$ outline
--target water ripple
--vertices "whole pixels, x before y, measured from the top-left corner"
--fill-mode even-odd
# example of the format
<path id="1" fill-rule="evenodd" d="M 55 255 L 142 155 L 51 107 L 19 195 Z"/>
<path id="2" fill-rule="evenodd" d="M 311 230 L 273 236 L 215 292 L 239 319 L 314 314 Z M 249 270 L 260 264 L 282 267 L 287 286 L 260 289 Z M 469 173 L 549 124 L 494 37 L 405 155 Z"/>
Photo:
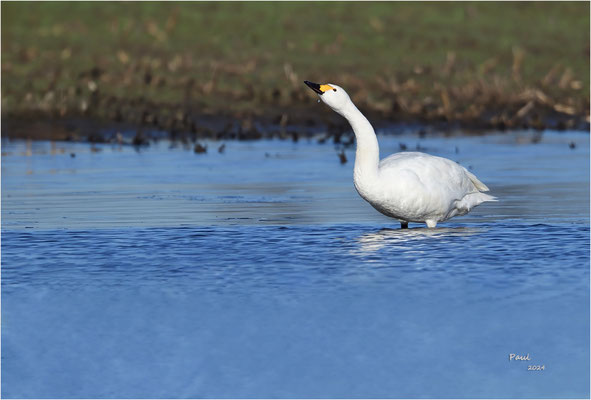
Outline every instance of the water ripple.
<path id="1" fill-rule="evenodd" d="M 2 243 L 3 263 L 3 291 L 23 286 L 37 286 L 81 288 L 120 285 L 147 286 L 158 285 L 194 290 L 261 292 L 279 289 L 294 291 L 346 290 L 375 285 L 386 285 L 395 290 L 414 290 L 435 291 L 457 286 L 486 293 L 486 288 L 503 288 L 507 291 L 526 288 L 547 289 L 554 281 L 580 285 L 588 280 L 589 228 L 569 225 L 528 224 L 492 224 L 475 227 L 460 226 L 430 230 L 419 228 L 405 230 L 353 225 L 323 226 L 260 226 L 130 229 L 111 229 L 87 231 L 54 230 L 50 231 L 4 231 Z"/>

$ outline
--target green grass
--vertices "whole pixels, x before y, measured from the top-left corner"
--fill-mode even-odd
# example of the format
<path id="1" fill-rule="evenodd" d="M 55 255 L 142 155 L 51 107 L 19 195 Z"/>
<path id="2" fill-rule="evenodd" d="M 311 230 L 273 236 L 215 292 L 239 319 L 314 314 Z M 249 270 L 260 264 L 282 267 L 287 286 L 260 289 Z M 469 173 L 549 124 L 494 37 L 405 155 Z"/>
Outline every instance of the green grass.
<path id="1" fill-rule="evenodd" d="M 583 84 L 560 88 L 554 83 L 542 88 L 557 101 L 589 104 L 589 2 L 455 2 L 376 2 L 358 3 L 323 2 L 151 3 L 57 2 L 30 3 L 2 2 L 2 97 L 3 113 L 37 107 L 48 92 L 53 91 L 66 98 L 79 86 L 83 96 L 88 93 L 87 79 L 79 75 L 96 67 L 105 72 L 97 83 L 102 94 L 125 98 L 141 96 L 152 101 L 178 103 L 184 101 L 188 79 L 195 81 L 193 97 L 199 104 L 217 109 L 231 108 L 268 107 L 273 90 L 283 88 L 282 102 L 290 102 L 285 92 L 302 89 L 301 80 L 342 83 L 356 93 L 365 87 L 380 99 L 378 79 L 392 79 L 402 84 L 412 78 L 416 85 L 411 94 L 418 97 L 439 96 L 435 85 L 457 87 L 477 81 L 502 81 L 505 92 L 516 93 L 528 87 L 541 87 L 541 81 L 553 67 L 557 70 L 558 81 L 568 68 L 572 73 L 570 80 Z M 512 73 L 515 48 L 524 53 L 519 79 L 514 79 Z M 455 62 L 450 75 L 442 72 L 449 53 L 455 54 Z M 484 74 L 482 64 L 496 60 L 496 66 Z M 155 79 L 147 86 L 143 78 L 147 70 Z M 258 94 L 254 97 L 242 96 L 250 87 Z M 212 91 L 203 90 L 215 75 Z M 293 81 L 286 75 L 285 68 L 293 70 Z M 24 101 L 28 93 L 35 101 Z M 251 62 L 252 68 L 241 69 Z"/>

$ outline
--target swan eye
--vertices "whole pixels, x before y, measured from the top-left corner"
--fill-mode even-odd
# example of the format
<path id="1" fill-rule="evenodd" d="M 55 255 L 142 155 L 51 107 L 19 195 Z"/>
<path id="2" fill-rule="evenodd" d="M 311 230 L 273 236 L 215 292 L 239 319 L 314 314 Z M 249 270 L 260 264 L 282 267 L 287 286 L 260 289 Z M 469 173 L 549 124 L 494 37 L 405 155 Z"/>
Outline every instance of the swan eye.
<path id="1" fill-rule="evenodd" d="M 336 92 L 337 90 L 338 89 L 334 89 L 333 87 L 333 91 Z"/>

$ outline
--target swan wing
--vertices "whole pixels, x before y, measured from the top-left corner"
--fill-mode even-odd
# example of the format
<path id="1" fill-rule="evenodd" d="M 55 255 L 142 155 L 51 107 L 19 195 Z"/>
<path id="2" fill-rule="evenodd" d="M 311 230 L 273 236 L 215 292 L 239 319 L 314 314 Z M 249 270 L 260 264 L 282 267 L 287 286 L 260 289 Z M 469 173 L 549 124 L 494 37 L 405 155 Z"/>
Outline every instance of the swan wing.
<path id="1" fill-rule="evenodd" d="M 418 152 L 404 152 L 400 153 L 396 153 L 380 161 L 379 168 L 380 174 L 385 177 L 398 180 L 402 176 L 407 176 L 412 175 L 416 177 L 416 183 L 420 183 L 431 191 L 447 193 L 447 195 L 456 199 L 461 199 L 466 194 L 482 190 L 488 190 L 488 188 L 473 175 L 464 168 L 451 160 Z"/>
<path id="2" fill-rule="evenodd" d="M 410 213 L 444 220 L 456 215 L 463 215 L 471 209 L 484 201 L 494 201 L 493 197 L 480 192 L 489 190 L 486 186 L 471 173 L 463 167 L 448 159 L 417 152 L 404 152 L 394 154 L 382 160 L 379 165 L 380 177 L 390 184 L 382 193 L 384 199 L 395 199 L 401 210 Z"/>
<path id="3" fill-rule="evenodd" d="M 464 171 L 469 178 L 477 189 L 479 190 L 477 191 L 484 192 L 489 191 L 489 188 L 483 183 L 473 174 L 463 167 Z"/>

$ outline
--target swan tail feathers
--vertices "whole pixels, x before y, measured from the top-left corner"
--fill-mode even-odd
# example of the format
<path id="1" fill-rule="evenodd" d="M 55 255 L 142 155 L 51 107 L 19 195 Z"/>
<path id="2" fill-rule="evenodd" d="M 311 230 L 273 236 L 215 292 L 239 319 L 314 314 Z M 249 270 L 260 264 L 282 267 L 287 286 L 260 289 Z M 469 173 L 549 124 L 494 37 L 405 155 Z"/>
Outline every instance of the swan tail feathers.
<path id="1" fill-rule="evenodd" d="M 483 193 L 480 192 L 479 195 L 480 193 L 481 202 L 486 202 L 488 201 L 493 202 L 497 202 L 498 200 L 498 198 L 494 196 Z"/>
<path id="2" fill-rule="evenodd" d="M 456 207 L 455 208 L 459 211 L 459 215 L 463 215 L 471 210 L 475 207 L 485 202 L 495 202 L 499 200 L 495 197 L 481 192 L 476 192 L 467 195 L 456 203 Z"/>

